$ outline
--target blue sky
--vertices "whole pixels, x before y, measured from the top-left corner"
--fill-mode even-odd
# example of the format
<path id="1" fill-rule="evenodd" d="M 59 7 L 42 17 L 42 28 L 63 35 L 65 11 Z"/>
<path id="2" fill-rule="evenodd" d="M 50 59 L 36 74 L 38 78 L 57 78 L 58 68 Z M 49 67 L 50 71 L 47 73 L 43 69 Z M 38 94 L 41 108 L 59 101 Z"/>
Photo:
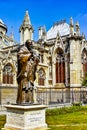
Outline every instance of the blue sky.
<path id="1" fill-rule="evenodd" d="M 70 17 L 72 16 L 75 24 L 77 20 L 79 22 L 80 26 L 81 33 L 84 32 L 87 39 L 87 0 L 0 0 L 0 17 L 7 26 L 8 27 L 8 31 L 7 35 L 11 35 L 10 34 L 13 29 L 14 35 L 14 37 L 16 41 L 19 41 L 19 28 L 21 25 L 23 21 L 26 10 L 28 10 L 31 22 L 34 28 L 34 40 L 37 40 L 38 38 L 38 30 L 39 26 L 45 26 L 47 31 L 50 29 L 53 24 L 54 23 L 58 21 L 66 19 L 67 23 L 69 24 Z"/>

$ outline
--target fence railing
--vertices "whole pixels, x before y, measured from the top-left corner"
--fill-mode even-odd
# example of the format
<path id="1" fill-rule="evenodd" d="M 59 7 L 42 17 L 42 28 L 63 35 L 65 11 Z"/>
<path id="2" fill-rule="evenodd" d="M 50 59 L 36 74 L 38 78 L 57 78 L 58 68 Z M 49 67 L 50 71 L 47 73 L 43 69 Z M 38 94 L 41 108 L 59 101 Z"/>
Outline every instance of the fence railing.
<path id="1" fill-rule="evenodd" d="M 77 90 L 73 88 L 69 89 L 60 89 L 46 88 L 45 89 L 43 88 L 40 89 L 40 87 L 37 91 L 37 99 L 40 104 L 46 104 L 47 105 L 56 104 L 71 103 L 77 103 L 75 102 L 83 103 L 87 103 L 87 90 L 85 90 L 81 89 L 81 88 Z"/>

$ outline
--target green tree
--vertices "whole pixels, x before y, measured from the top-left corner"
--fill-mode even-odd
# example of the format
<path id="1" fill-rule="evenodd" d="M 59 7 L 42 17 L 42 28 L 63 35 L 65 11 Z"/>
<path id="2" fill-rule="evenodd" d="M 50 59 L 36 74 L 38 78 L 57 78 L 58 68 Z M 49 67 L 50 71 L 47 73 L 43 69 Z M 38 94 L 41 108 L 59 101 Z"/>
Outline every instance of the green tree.
<path id="1" fill-rule="evenodd" d="M 82 80 L 82 86 L 87 86 L 87 73 L 86 71 L 84 78 Z"/>

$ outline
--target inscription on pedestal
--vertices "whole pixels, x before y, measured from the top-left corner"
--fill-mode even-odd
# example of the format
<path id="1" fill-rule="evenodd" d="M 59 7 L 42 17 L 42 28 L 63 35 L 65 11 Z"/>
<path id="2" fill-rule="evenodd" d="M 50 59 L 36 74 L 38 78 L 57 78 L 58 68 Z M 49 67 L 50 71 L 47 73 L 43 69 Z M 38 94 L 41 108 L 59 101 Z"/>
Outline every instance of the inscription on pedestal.
<path id="1" fill-rule="evenodd" d="M 45 115 L 44 110 L 38 110 L 40 111 L 35 111 L 27 112 L 25 118 L 26 116 L 25 122 L 26 120 L 26 125 L 29 126 L 38 125 L 41 124 L 39 125 L 43 124 L 44 120 L 45 122 L 45 118 L 44 113 Z"/>

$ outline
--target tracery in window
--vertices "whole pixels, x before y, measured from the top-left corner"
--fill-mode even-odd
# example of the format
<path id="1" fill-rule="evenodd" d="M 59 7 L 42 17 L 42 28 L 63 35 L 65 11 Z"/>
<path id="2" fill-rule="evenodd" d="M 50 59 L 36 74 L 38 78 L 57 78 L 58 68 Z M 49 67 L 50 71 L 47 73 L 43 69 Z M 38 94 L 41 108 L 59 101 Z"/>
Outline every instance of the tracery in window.
<path id="1" fill-rule="evenodd" d="M 63 52 L 59 51 L 58 51 L 56 55 L 56 62 L 55 66 L 56 74 L 56 83 L 65 83 L 65 62 L 63 54 Z"/>
<path id="2" fill-rule="evenodd" d="M 12 67 L 8 62 L 8 64 L 4 66 L 3 73 L 3 83 L 6 84 L 13 84 L 13 74 Z"/>
<path id="3" fill-rule="evenodd" d="M 40 69 L 38 73 L 38 85 L 40 85 L 44 86 L 45 84 L 45 73 L 43 69 Z"/>
<path id="4" fill-rule="evenodd" d="M 43 63 L 43 54 L 39 54 L 40 58 L 40 63 Z"/>
<path id="5" fill-rule="evenodd" d="M 82 56 L 83 69 L 83 74 L 85 75 L 87 72 L 87 51 L 84 49 Z"/>

